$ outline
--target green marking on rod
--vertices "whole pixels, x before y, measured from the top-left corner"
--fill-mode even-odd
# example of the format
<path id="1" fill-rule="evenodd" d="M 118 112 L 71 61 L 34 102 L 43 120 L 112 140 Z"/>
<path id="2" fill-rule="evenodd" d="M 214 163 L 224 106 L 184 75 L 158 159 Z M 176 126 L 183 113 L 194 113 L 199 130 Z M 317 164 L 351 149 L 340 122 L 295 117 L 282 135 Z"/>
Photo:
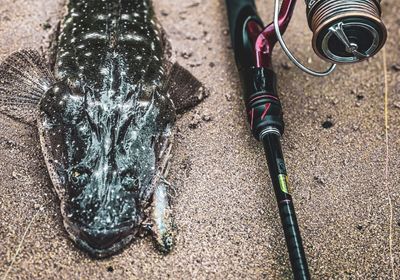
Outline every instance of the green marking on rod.
<path id="1" fill-rule="evenodd" d="M 288 184 L 289 186 L 288 181 L 288 176 L 284 174 L 280 174 L 278 175 L 279 183 L 281 191 L 287 194 L 290 194 L 290 190 Z"/>

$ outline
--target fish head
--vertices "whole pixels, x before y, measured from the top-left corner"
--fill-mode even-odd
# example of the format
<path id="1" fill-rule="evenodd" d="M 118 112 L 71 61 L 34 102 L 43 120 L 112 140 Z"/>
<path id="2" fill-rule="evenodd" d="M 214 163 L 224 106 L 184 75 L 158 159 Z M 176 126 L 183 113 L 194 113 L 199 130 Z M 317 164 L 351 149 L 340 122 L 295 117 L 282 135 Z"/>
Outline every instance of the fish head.
<path id="1" fill-rule="evenodd" d="M 64 209 L 65 213 L 64 222 L 66 226 L 75 237 L 78 244 L 91 254 L 97 256 L 106 256 L 124 247 L 139 231 L 148 202 L 147 195 L 151 192 L 155 167 L 155 163 L 150 155 L 155 152 L 150 149 L 139 151 L 135 149 L 134 153 L 130 153 L 123 149 L 123 152 L 112 152 L 113 154 L 104 155 L 101 152 L 89 160 L 85 159 L 81 161 L 79 165 L 73 166 L 68 170 L 67 188 L 68 194 Z M 85 165 L 81 166 L 83 161 Z"/>
<path id="2" fill-rule="evenodd" d="M 54 89 L 50 89 L 47 97 L 43 98 L 41 106 L 42 137 L 45 144 L 41 146 L 51 160 L 47 160 L 53 183 L 60 196 L 65 227 L 77 244 L 96 257 L 103 257 L 116 252 L 131 240 L 139 231 L 149 204 L 159 164 L 160 144 L 166 138 L 166 115 L 163 111 L 163 120 L 160 119 L 159 101 L 142 102 L 143 106 L 139 106 L 137 102 L 127 103 L 122 101 L 99 100 L 89 92 L 77 94 L 64 85 L 59 85 Z M 117 106 L 112 104 L 124 104 Z"/>
<path id="3" fill-rule="evenodd" d="M 78 245 L 96 257 L 106 256 L 117 251 L 130 241 L 137 232 L 143 215 L 140 199 L 140 194 L 139 177 L 135 175 L 135 169 L 127 169 L 122 171 L 118 171 L 113 169 L 109 171 L 104 170 L 111 167 L 95 165 L 91 168 L 77 166 L 70 169 L 68 173 L 68 180 L 67 184 L 68 198 L 64 203 L 64 223 L 68 231 L 74 238 Z"/>

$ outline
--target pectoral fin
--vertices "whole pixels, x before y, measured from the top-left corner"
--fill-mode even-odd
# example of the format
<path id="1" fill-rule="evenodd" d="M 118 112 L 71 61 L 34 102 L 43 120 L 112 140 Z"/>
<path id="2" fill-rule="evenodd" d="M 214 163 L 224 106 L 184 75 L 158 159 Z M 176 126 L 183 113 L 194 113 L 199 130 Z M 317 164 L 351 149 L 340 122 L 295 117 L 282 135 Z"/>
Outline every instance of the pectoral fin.
<path id="1" fill-rule="evenodd" d="M 36 119 L 38 104 L 41 98 L 54 82 L 54 78 L 42 56 L 35 50 L 26 49 L 14 53 L 7 57 L 0 65 L 0 112 L 18 121 L 33 124 Z"/>
<path id="2" fill-rule="evenodd" d="M 201 102 L 204 98 L 208 96 L 208 91 L 198 79 L 193 76 L 190 72 L 177 63 L 174 63 L 171 67 L 169 77 L 167 84 L 167 90 L 171 98 L 174 103 L 177 113 L 182 113 L 188 110 L 196 105 Z"/>

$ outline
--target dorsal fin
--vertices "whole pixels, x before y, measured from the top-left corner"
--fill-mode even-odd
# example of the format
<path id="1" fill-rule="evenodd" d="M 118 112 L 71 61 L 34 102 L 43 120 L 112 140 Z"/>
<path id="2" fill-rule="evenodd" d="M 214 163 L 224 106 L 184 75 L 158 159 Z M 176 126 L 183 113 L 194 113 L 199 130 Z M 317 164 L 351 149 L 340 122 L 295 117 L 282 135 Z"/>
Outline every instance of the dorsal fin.
<path id="1" fill-rule="evenodd" d="M 27 123 L 32 124 L 35 120 L 37 116 L 37 106 L 42 96 L 51 86 L 55 80 L 46 63 L 42 56 L 35 50 L 25 49 L 14 53 L 7 57 L 0 65 L 0 112 L 16 120 Z"/>

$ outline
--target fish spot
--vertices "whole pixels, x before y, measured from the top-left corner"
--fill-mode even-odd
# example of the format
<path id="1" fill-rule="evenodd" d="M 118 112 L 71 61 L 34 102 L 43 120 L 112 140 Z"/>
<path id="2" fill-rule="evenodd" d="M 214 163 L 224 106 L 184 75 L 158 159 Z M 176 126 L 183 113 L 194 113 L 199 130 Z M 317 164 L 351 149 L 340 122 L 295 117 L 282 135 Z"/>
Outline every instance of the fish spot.
<path id="1" fill-rule="evenodd" d="M 100 15 L 96 15 L 95 18 L 98 20 L 107 20 L 108 16 L 103 14 L 98 14 Z"/>
<path id="2" fill-rule="evenodd" d="M 107 36 L 104 34 L 99 33 L 95 32 L 91 33 L 89 33 L 84 35 L 83 39 L 85 40 L 92 39 L 107 39 Z"/>
<path id="3" fill-rule="evenodd" d="M 66 25 L 71 23 L 73 20 L 73 18 L 69 17 L 71 18 L 66 19 L 64 23 L 65 25 L 66 23 Z"/>
<path id="4" fill-rule="evenodd" d="M 66 52 L 62 53 L 59 57 L 61 58 L 66 56 L 70 54 L 69 52 Z"/>
<path id="5" fill-rule="evenodd" d="M 121 20 L 126 20 L 127 21 L 131 20 L 131 16 L 128 14 L 122 14 L 121 16 Z"/>
<path id="6" fill-rule="evenodd" d="M 144 41 L 144 38 L 142 36 L 135 34 L 124 34 L 120 36 L 119 35 L 119 40 L 122 41 Z"/>

